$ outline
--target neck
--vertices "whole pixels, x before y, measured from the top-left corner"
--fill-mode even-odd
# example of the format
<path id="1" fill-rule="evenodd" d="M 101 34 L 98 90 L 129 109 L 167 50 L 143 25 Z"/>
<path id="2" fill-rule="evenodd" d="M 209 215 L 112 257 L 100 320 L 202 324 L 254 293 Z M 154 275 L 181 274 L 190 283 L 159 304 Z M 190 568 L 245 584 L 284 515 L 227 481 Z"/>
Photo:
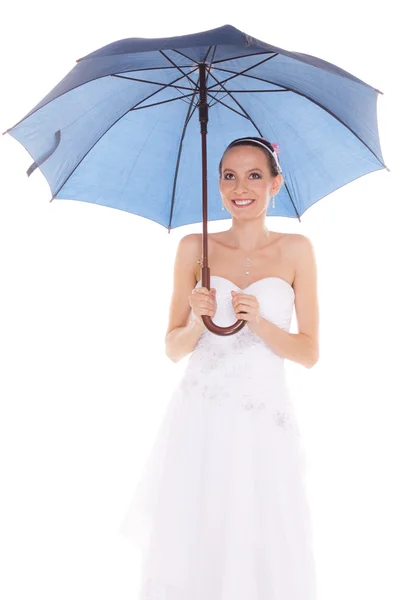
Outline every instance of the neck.
<path id="1" fill-rule="evenodd" d="M 265 244 L 270 233 L 265 223 L 265 219 L 261 222 L 257 222 L 253 221 L 249 222 L 245 222 L 233 221 L 231 227 L 228 231 L 230 235 L 230 238 L 234 246 L 246 253 L 250 253 L 254 252 Z"/>

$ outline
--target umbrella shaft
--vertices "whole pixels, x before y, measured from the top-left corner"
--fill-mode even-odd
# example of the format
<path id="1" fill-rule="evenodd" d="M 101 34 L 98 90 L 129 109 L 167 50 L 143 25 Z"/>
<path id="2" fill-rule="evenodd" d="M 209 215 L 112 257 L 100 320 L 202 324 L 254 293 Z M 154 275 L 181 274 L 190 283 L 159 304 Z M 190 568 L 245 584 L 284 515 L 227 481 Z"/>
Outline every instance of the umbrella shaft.
<path id="1" fill-rule="evenodd" d="M 209 289 L 210 285 L 210 271 L 208 265 L 208 247 L 207 234 L 208 212 L 207 181 L 207 150 L 206 141 L 208 117 L 208 109 L 205 72 L 206 67 L 205 63 L 199 63 L 200 87 L 199 117 L 202 147 L 202 216 L 203 222 L 202 251 L 202 285 Z"/>

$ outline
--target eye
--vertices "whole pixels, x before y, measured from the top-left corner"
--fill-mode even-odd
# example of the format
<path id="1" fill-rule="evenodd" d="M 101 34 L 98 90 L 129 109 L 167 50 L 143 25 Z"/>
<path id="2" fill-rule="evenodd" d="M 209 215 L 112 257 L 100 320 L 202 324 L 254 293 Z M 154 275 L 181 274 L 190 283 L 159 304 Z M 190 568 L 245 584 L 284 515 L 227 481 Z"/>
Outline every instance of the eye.
<path id="1" fill-rule="evenodd" d="M 253 172 L 249 175 L 256 175 L 258 179 L 259 178 L 261 177 L 259 173 L 257 172 Z M 234 174 L 230 173 L 226 173 L 224 177 L 226 179 L 230 179 L 230 177 L 227 177 Z"/>

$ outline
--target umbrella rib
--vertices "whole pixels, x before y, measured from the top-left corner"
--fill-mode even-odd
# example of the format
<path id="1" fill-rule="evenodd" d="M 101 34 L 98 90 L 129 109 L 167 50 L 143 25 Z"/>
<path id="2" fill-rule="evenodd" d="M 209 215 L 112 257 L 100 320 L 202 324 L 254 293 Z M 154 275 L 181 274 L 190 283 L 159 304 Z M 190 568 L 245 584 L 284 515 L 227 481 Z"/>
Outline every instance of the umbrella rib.
<path id="1" fill-rule="evenodd" d="M 244 108 L 234 96 L 223 86 L 222 86 L 226 91 L 234 102 L 239 106 L 258 132 L 260 137 L 263 137 L 261 130 L 258 127 L 254 121 Z M 297 217 L 301 223 L 301 221 L 300 216 L 287 185 L 285 179 L 284 181 L 284 185 L 297 216 Z M 211 73 L 210 72 L 211 77 L 212 77 L 218 82 L 217 78 Z"/>
<path id="2" fill-rule="evenodd" d="M 185 54 L 183 52 L 176 49 L 174 49 L 172 50 L 178 54 L 179 54 L 185 58 L 194 62 L 198 65 L 202 62 L 200 61 L 195 60 L 197 59 L 193 59 Z M 208 48 L 207 55 L 209 51 L 209 49 Z"/>
<path id="3" fill-rule="evenodd" d="M 244 90 L 242 89 L 240 90 L 230 89 L 229 92 L 242 93 L 272 93 L 287 92 L 291 90 L 281 89 L 277 90 L 269 89 L 271 90 L 253 89 L 248 89 Z M 215 94 L 216 93 L 221 93 L 224 91 L 222 90 L 213 90 Z"/>
<path id="4" fill-rule="evenodd" d="M 182 86 L 178 86 L 174 85 L 171 83 L 164 83 L 136 78 L 123 76 L 122 75 L 112 74 L 112 77 L 119 78 L 131 81 L 141 82 L 149 84 L 163 86 L 163 88 L 170 87 L 171 87 L 178 90 L 180 89 L 192 91 L 193 89 L 192 87 Z M 185 76 L 183 75 L 182 79 Z"/>
<path id="5" fill-rule="evenodd" d="M 158 66 L 154 67 L 146 67 L 134 69 L 132 68 L 125 72 L 142 72 L 154 70 L 160 71 L 158 70 L 170 70 L 175 68 L 172 66 Z M 193 64 L 189 64 L 191 65 L 181 65 L 181 68 L 186 68 L 191 69 L 193 68 Z"/>
<path id="6" fill-rule="evenodd" d="M 157 102 L 151 104 L 147 104 L 144 106 L 136 106 L 128 110 L 135 111 L 145 109 L 151 107 L 160 105 L 178 100 L 184 100 L 185 103 L 190 104 L 184 99 L 189 98 L 193 95 L 191 94 L 185 94 L 185 95 Z"/>
<path id="7" fill-rule="evenodd" d="M 175 170 L 171 202 L 170 214 L 168 228 L 168 233 L 170 233 L 171 229 L 172 218 L 173 212 L 176 189 L 177 180 L 182 150 L 183 142 L 184 137 L 186 132 L 187 126 L 197 107 L 197 105 L 193 108 L 192 112 L 190 112 L 192 108 L 194 99 L 196 94 L 196 89 L 192 95 L 192 99 L 189 107 L 187 113 L 181 135 L 178 152 Z"/>
<path id="8" fill-rule="evenodd" d="M 286 92 L 289 90 L 229 90 L 229 92 L 242 93 L 261 93 L 259 92 L 273 93 Z M 210 108 L 216 104 L 218 100 L 216 99 L 217 100 L 209 105 Z M 220 91 L 215 91 L 214 94 L 223 93 L 221 89 Z M 222 97 L 226 97 L 229 93 L 224 93 L 226 94 Z"/>
<path id="9" fill-rule="evenodd" d="M 241 59 L 242 58 L 247 58 L 253 56 L 263 55 L 268 54 L 272 54 L 273 56 L 271 57 L 274 57 L 280 53 L 278 53 L 274 51 L 262 51 L 260 52 L 256 52 L 238 56 L 221 59 L 214 61 L 214 64 L 218 64 L 222 62 L 224 62 Z"/>
<path id="10" fill-rule="evenodd" d="M 272 84 L 272 85 L 279 86 L 285 90 L 283 91 L 287 91 L 290 89 L 282 85 L 272 81 L 266 80 L 258 76 L 254 75 L 248 74 L 245 70 L 241 72 L 237 72 L 230 69 L 218 67 L 214 67 L 215 72 L 216 71 L 221 71 L 231 73 L 236 77 L 240 75 L 245 77 Z M 230 78 L 230 77 L 225 80 L 223 80 L 223 84 L 224 83 L 234 78 Z M 254 66 L 257 66 L 261 63 L 258 63 L 258 64 Z M 279 90 L 275 90 L 273 91 L 277 91 Z"/>
<path id="11" fill-rule="evenodd" d="M 245 75 L 247 72 L 261 65 L 278 56 L 278 54 L 274 54 L 276 55 L 271 56 L 248 67 L 242 71 L 238 72 L 230 71 L 228 71 L 235 74 L 231 77 L 229 77 L 224 80 L 220 81 L 216 79 L 219 85 L 223 84 L 231 80 L 236 78 L 236 77 Z M 213 69 L 218 70 L 223 70 L 216 67 Z M 274 84 L 277 85 L 279 84 Z M 213 87 L 215 86 L 210 86 Z"/>

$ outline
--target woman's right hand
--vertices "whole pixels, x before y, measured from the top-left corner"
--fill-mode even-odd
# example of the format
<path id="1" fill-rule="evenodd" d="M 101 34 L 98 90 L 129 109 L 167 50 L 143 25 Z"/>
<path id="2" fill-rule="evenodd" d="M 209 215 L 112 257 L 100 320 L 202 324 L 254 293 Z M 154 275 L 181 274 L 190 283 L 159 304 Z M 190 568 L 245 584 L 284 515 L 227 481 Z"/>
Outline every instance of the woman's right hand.
<path id="1" fill-rule="evenodd" d="M 214 317 L 216 310 L 216 292 L 215 288 L 211 288 L 210 291 L 205 287 L 201 287 L 199 288 L 194 288 L 189 296 L 189 304 L 193 310 L 193 314 L 196 320 L 202 322 L 203 324 L 202 315 L 206 315 L 212 318 Z"/>

